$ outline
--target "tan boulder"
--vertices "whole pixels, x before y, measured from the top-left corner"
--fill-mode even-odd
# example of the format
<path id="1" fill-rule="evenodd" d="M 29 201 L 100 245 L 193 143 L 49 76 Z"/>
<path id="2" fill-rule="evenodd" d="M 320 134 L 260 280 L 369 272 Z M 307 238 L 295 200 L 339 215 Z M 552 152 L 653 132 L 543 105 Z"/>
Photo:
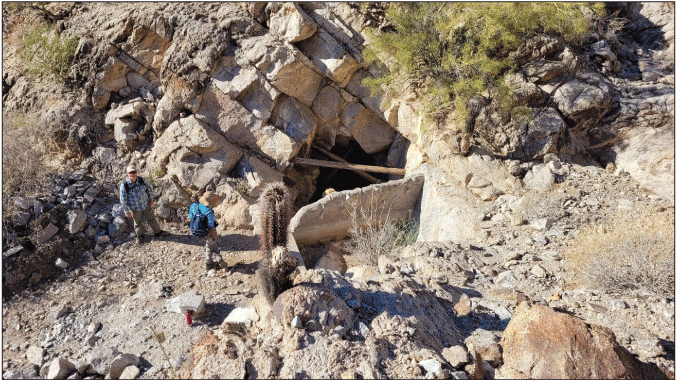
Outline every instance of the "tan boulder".
<path id="1" fill-rule="evenodd" d="M 242 55 L 238 61 L 241 66 L 254 65 L 261 71 L 272 85 L 282 92 L 295 98 L 309 107 L 317 94 L 320 86 L 324 79 L 310 60 L 293 45 L 283 43 L 270 36 L 263 36 L 240 40 Z"/>
<path id="2" fill-rule="evenodd" d="M 299 48 L 305 55 L 309 57 L 316 67 L 326 76 L 343 87 L 347 85 L 354 72 L 360 68 L 359 64 L 346 50 L 341 44 L 326 31 L 320 28 L 313 36 L 303 41 L 299 44 Z"/>
<path id="3" fill-rule="evenodd" d="M 317 29 L 317 25 L 296 3 L 283 3 L 280 9 L 276 12 L 270 15 L 269 24 L 269 28 L 272 33 L 280 37 L 284 40 L 290 43 L 295 43 L 306 39 L 313 35 Z"/>
<path id="4" fill-rule="evenodd" d="M 400 180 L 334 193 L 300 209 L 292 219 L 289 227 L 298 245 L 312 244 L 317 242 L 343 238 L 349 236 L 349 230 L 351 226 L 350 211 L 372 204 L 376 207 L 389 210 L 389 214 L 385 212 L 380 213 L 381 223 L 387 216 L 392 220 L 409 215 L 419 197 L 424 181 L 424 176 L 411 176 Z"/>
<path id="5" fill-rule="evenodd" d="M 253 218 L 250 210 L 255 203 L 255 199 L 239 193 L 229 181 L 228 183 L 217 186 L 215 192 L 221 200 L 219 204 L 213 208 L 218 222 L 217 232 L 220 234 L 225 233 L 228 227 L 240 229 L 253 229 Z"/>
<path id="6" fill-rule="evenodd" d="M 123 45 L 123 50 L 128 54 L 146 70 L 151 70 L 159 72 L 164 58 L 164 54 L 171 45 L 171 35 L 172 31 L 171 21 L 165 19 L 162 15 L 155 13 L 144 18 L 138 22 L 137 26 L 133 31 L 127 43 Z M 140 72 L 142 75 L 146 72 Z"/>
<path id="7" fill-rule="evenodd" d="M 192 115 L 186 118 L 180 119 L 173 122 L 155 142 L 153 149 L 149 157 L 149 161 L 162 165 L 167 163 L 171 154 L 181 148 L 185 148 L 198 155 L 213 153 L 220 150 L 227 151 L 236 165 L 243 152 L 215 130 Z"/>
<path id="8" fill-rule="evenodd" d="M 549 378 L 566 379 L 599 378 L 613 379 L 626 378 L 634 379 L 647 378 L 668 378 L 655 365 L 643 363 L 634 357 L 616 341 L 614 334 L 607 328 L 595 325 L 590 325 L 578 318 L 567 314 L 558 312 L 548 307 L 539 305 L 530 306 L 523 301 L 517 308 L 500 342 L 503 350 L 503 365 L 499 370 L 499 378 Z"/>
<path id="9" fill-rule="evenodd" d="M 288 166 L 291 160 L 297 153 L 301 145 L 283 132 L 272 126 L 266 124 L 260 119 L 255 116 L 237 101 L 229 97 L 217 88 L 214 84 L 210 83 L 205 90 L 200 108 L 197 113 L 197 117 L 203 117 L 206 122 L 217 130 L 230 141 L 240 145 L 244 145 L 261 154 L 274 160 L 278 169 L 283 170 Z"/>
<path id="10" fill-rule="evenodd" d="M 388 147 L 393 141 L 396 136 L 396 131 L 386 122 L 371 111 L 363 106 L 359 103 L 352 103 L 345 106 L 342 112 L 341 117 L 342 123 L 349 131 L 365 152 L 370 154 L 379 152 Z"/>
<path id="11" fill-rule="evenodd" d="M 627 172 L 645 188 L 667 200 L 673 204 L 674 198 L 674 125 L 671 123 L 658 128 L 637 128 L 629 130 L 623 142 L 611 148 L 616 152 L 615 164 L 617 169 Z"/>
<path id="12" fill-rule="evenodd" d="M 231 98 L 240 101 L 244 107 L 257 117 L 264 121 L 268 120 L 275 105 L 277 99 L 281 92 L 271 85 L 263 75 L 254 67 L 243 68 L 238 66 L 231 57 L 226 57 L 222 65 L 216 69 L 212 76 L 212 80 L 216 87 Z"/>
<path id="13" fill-rule="evenodd" d="M 272 309 L 275 318 L 284 326 L 290 326 L 293 319 L 298 315 L 306 331 L 322 331 L 327 332 L 336 327 L 341 326 L 348 330 L 353 327 L 354 319 L 354 312 L 332 289 L 314 284 L 299 284 L 279 295 L 273 304 Z"/>
<path id="14" fill-rule="evenodd" d="M 109 57 L 108 61 L 104 64 L 103 71 L 97 74 L 97 81 L 96 86 L 100 89 L 106 91 L 117 91 L 127 86 L 126 75 L 130 68 L 122 61 L 115 57 Z"/>
<path id="15" fill-rule="evenodd" d="M 239 175 L 243 180 L 246 185 L 247 196 L 248 195 L 256 200 L 264 187 L 269 184 L 275 182 L 280 182 L 283 180 L 283 176 L 280 172 L 275 170 L 267 164 L 251 154 L 245 154 L 237 164 L 236 169 Z"/>
<path id="16" fill-rule="evenodd" d="M 318 119 L 311 109 L 293 98 L 286 96 L 279 101 L 272 114 L 270 122 L 295 140 L 302 143 L 307 146 L 311 145 L 315 135 L 318 123 Z"/>
<path id="17" fill-rule="evenodd" d="M 172 176 L 176 176 L 181 185 L 194 191 L 203 191 L 209 183 L 219 178 L 224 177 L 234 168 L 242 153 L 239 149 L 231 150 L 224 148 L 211 153 L 199 154 L 184 147 L 183 146 L 170 155 L 168 163 L 166 165 L 168 174 Z"/>
<path id="18" fill-rule="evenodd" d="M 345 274 L 347 270 L 347 264 L 344 257 L 340 253 L 333 251 L 329 251 L 320 258 L 315 265 L 313 269 L 320 269 L 331 270 L 336 271 L 342 274 Z"/>

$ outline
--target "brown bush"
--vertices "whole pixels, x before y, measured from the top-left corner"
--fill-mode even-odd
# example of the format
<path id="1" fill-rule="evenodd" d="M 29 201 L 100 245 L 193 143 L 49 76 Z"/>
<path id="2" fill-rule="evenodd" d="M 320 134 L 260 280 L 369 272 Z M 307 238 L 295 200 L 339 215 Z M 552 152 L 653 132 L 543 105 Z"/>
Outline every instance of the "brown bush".
<path id="1" fill-rule="evenodd" d="M 372 198 L 367 203 L 352 208 L 349 213 L 351 224 L 350 230 L 351 240 L 346 246 L 346 250 L 364 265 L 377 265 L 379 256 L 389 254 L 397 247 L 412 244 L 416 240 L 418 232 L 418 222 L 411 217 L 401 219 L 391 218 L 390 213 L 391 207 L 385 207 Z"/>
<path id="2" fill-rule="evenodd" d="M 566 263 L 579 281 L 612 292 L 625 292 L 629 290 L 647 291 L 656 295 L 673 295 L 674 285 L 674 212 L 643 213 L 618 213 L 611 221 L 586 228 L 580 231 L 576 242 L 566 252 Z"/>

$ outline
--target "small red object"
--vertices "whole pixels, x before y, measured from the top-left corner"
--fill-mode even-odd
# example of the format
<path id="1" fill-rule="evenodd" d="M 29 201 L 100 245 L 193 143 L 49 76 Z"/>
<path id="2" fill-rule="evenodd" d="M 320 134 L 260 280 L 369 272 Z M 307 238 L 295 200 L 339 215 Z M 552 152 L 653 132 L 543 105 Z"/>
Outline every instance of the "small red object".
<path id="1" fill-rule="evenodd" d="M 190 310 L 189 309 L 186 313 L 187 324 L 190 325 L 192 324 L 192 311 Z"/>

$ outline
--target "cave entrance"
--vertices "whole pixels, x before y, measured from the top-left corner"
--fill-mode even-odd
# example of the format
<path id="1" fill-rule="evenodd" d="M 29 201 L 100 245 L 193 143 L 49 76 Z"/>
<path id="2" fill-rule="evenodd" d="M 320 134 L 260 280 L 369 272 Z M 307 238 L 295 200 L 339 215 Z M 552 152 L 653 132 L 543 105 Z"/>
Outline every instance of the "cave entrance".
<path id="1" fill-rule="evenodd" d="M 320 199 L 326 189 L 331 188 L 337 191 L 349 190 L 367 186 L 375 183 L 351 170 L 323 167 L 319 167 L 320 173 L 317 179 L 316 192 L 310 200 L 310 204 Z M 329 152 L 339 157 L 350 163 L 355 164 L 374 166 L 382 166 L 387 157 L 387 150 L 383 153 L 378 153 L 374 155 L 370 155 L 363 150 L 356 140 L 352 139 L 343 145 L 336 144 Z M 317 149 L 312 149 L 311 157 L 318 159 L 336 161 Z M 389 174 L 368 172 L 368 175 L 380 182 L 386 182 Z"/>

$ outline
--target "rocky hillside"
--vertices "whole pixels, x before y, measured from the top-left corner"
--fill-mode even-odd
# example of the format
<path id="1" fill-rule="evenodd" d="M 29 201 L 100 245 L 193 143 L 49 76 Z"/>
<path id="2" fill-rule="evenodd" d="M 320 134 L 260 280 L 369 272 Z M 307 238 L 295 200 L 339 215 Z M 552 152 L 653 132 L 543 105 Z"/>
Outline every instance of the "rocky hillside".
<path id="1" fill-rule="evenodd" d="M 373 96 L 361 81 L 386 68 L 365 63 L 366 27 L 384 27 L 383 4 L 321 3 L 51 3 L 36 7 L 3 6 L 3 120 L 28 120 L 55 142 L 40 188 L 3 195 L 3 377 L 91 378 L 246 377 L 420 378 L 674 378 L 673 248 L 674 202 L 674 11 L 672 3 L 608 4 L 610 17 L 588 16 L 593 30 L 579 49 L 547 35 L 528 40 L 517 53 L 520 68 L 507 80 L 516 100 L 532 109 L 527 124 L 500 109 L 488 93 L 479 98 L 473 134 L 468 140 L 450 118 L 440 125 L 427 119 L 413 89 L 401 97 Z M 258 292 L 257 198 L 266 184 L 282 181 L 289 187 L 295 206 L 290 233 L 303 261 L 290 288 L 270 307 Z M 350 209 L 370 207 L 369 199 L 397 216 L 410 216 L 419 227 L 414 243 L 394 248 L 367 264 L 350 249 Z M 140 246 L 133 243 L 133 233 L 118 204 L 117 185 L 132 162 L 152 184 L 158 197 L 155 212 L 172 235 Z M 53 33 L 78 37 L 72 64 L 60 82 L 30 73 L 21 54 L 26 35 L 38 24 L 50 25 Z M 207 189 L 218 193 L 219 246 L 228 268 L 203 272 L 201 243 L 187 231 L 187 207 Z M 296 163 L 298 158 L 341 159 L 357 164 L 404 169 L 406 175 L 383 174 L 359 175 Z M 179 313 L 187 302 L 201 309 L 190 327 Z M 150 327 L 164 332 L 163 345 L 153 339 Z M 326 188 L 339 190 L 321 199 Z"/>

